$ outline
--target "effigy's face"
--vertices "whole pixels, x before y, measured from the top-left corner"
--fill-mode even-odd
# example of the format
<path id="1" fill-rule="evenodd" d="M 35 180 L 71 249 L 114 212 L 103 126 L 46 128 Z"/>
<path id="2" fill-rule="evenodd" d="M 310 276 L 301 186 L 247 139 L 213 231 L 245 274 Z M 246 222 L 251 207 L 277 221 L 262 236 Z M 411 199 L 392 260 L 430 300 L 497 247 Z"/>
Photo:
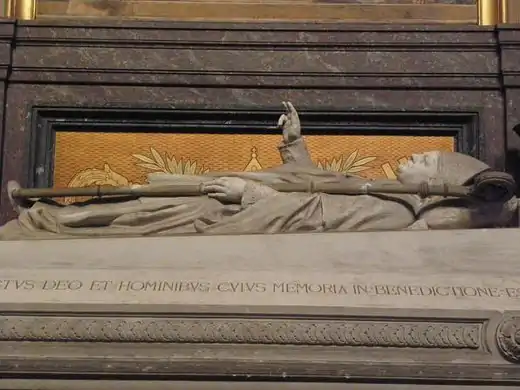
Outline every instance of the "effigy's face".
<path id="1" fill-rule="evenodd" d="M 409 160 L 398 167 L 397 174 L 397 179 L 403 183 L 418 183 L 426 181 L 427 182 L 437 174 L 438 170 L 439 152 L 434 151 L 421 154 L 413 154 Z"/>

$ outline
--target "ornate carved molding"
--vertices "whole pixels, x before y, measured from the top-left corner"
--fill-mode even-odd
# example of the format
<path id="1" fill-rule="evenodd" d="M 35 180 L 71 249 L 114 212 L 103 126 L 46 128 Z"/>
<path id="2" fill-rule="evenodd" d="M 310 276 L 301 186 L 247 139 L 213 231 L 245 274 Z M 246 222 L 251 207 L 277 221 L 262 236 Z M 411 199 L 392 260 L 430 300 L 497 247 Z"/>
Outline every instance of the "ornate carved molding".
<path id="1" fill-rule="evenodd" d="M 482 344 L 482 323 L 421 322 L 413 321 L 310 320 L 272 319 L 243 319 L 221 318 L 214 319 L 196 318 L 104 318 L 17 316 L 0 317 L 0 341 L 95 342 L 173 343 L 263 344 L 270 345 L 311 345 L 365 347 L 450 349 L 479 349 Z"/>
<path id="2" fill-rule="evenodd" d="M 500 351 L 506 359 L 512 362 L 520 363 L 520 317 L 510 317 L 505 319 L 499 326 L 496 335 L 497 343 Z"/>

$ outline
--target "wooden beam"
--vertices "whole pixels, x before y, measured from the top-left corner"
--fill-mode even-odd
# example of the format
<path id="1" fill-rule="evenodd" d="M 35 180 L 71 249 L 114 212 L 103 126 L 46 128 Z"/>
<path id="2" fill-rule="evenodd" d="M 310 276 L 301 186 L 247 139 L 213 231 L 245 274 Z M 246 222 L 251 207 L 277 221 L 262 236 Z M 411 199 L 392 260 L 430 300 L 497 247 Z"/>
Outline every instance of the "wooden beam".
<path id="1" fill-rule="evenodd" d="M 103 17 L 110 18 L 166 20 L 243 21 L 306 21 L 335 22 L 339 21 L 367 23 L 477 23 L 477 6 L 468 5 L 430 4 L 415 5 L 393 4 L 378 5 L 344 4 L 338 3 L 333 0 L 317 1 L 308 0 L 284 1 L 244 0 L 236 1 L 214 0 L 180 1 L 109 1 L 99 2 L 87 1 L 39 0 L 37 10 L 37 18 L 53 19 L 74 17 L 95 18 Z"/>

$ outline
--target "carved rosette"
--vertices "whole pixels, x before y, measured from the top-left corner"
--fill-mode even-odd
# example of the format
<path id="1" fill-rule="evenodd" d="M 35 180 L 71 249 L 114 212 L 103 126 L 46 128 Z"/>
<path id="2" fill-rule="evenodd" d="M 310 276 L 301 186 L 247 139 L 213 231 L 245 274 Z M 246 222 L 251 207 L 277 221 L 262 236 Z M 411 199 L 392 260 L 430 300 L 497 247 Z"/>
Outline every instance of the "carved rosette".
<path id="1" fill-rule="evenodd" d="M 0 341 L 95 342 L 174 343 L 262 344 L 273 345 L 310 345 L 364 347 L 450 349 L 479 349 L 481 345 L 482 323 L 463 323 L 407 321 L 333 320 L 259 319 L 235 318 L 215 319 L 193 318 L 140 318 L 64 317 L 5 316 L 0 318 Z"/>
<path id="2" fill-rule="evenodd" d="M 498 347 L 503 356 L 508 360 L 515 363 L 520 363 L 520 317 L 511 317 L 505 319 L 499 326 L 497 330 L 496 336 Z"/>

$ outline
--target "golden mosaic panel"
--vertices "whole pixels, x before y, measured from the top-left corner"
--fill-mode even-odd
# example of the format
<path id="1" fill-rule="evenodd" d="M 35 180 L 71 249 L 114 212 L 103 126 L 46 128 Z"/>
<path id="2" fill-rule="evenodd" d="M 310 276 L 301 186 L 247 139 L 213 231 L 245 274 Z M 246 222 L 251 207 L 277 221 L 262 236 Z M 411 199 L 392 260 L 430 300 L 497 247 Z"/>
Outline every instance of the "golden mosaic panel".
<path id="1" fill-rule="evenodd" d="M 177 134 L 151 133 L 107 133 L 57 132 L 56 137 L 54 172 L 54 186 L 59 187 L 76 187 L 96 185 L 124 185 L 145 183 L 147 173 L 161 171 L 174 173 L 195 174 L 211 171 L 233 171 L 256 170 L 275 166 L 281 163 L 277 147 L 281 140 L 281 135 Z M 310 135 L 305 137 L 311 154 L 316 162 L 326 169 L 352 173 L 369 178 L 394 177 L 394 171 L 400 160 L 407 158 L 412 154 L 433 150 L 454 151 L 455 141 L 453 137 L 425 136 L 369 136 L 347 135 Z"/>

